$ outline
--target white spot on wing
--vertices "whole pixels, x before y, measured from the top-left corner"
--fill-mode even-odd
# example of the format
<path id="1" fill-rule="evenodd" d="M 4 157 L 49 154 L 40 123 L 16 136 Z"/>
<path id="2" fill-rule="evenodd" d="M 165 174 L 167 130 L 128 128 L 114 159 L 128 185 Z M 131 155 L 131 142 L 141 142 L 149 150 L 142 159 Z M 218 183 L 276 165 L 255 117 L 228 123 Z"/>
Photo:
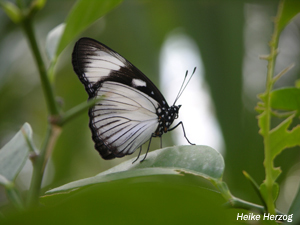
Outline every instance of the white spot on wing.
<path id="1" fill-rule="evenodd" d="M 132 79 L 132 86 L 135 87 L 146 87 L 147 86 L 145 81 L 138 79 Z"/>

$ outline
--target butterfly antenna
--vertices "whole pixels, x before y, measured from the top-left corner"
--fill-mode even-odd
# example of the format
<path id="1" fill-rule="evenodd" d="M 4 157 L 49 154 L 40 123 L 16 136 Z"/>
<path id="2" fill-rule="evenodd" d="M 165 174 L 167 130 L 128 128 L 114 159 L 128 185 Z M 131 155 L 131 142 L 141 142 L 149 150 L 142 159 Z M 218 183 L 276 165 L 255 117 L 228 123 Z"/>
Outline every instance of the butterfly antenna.
<path id="1" fill-rule="evenodd" d="M 187 70 L 185 75 L 184 78 L 184 79 L 178 93 L 176 97 L 173 106 L 175 104 L 178 99 L 180 95 L 180 93 L 182 89 L 188 74 L 188 70 Z"/>
<path id="2" fill-rule="evenodd" d="M 183 81 L 183 82 L 179 91 L 177 97 L 176 97 L 174 102 L 173 105 L 175 105 L 175 104 L 180 97 L 190 81 L 195 72 L 197 67 L 195 67 L 190 77 L 186 83 L 184 86 L 184 84 L 186 80 L 188 73 L 188 72 L 187 70 Z"/>

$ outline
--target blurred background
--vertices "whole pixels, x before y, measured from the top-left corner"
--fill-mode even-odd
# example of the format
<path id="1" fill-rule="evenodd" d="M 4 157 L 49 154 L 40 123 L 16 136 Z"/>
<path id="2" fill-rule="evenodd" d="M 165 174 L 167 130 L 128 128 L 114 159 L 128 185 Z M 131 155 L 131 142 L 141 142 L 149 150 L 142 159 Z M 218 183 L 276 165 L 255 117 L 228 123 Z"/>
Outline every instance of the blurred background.
<path id="1" fill-rule="evenodd" d="M 241 171 L 246 170 L 259 184 L 264 178 L 262 137 L 258 134 L 257 115 L 254 108 L 258 100 L 256 95 L 264 91 L 266 75 L 266 62 L 258 57 L 269 53 L 268 43 L 270 39 L 273 27 L 272 19 L 276 14 L 278 1 L 250 1 L 196 0 L 182 1 L 164 0 L 160 1 L 138 0 L 127 0 L 95 23 L 78 37 L 90 37 L 103 43 L 118 52 L 146 74 L 159 88 L 170 105 L 173 103 L 182 83 L 186 70 L 191 74 L 195 66 L 197 71 L 177 103 L 182 105 L 178 121 L 183 121 L 187 135 L 190 141 L 199 145 L 208 145 L 221 152 L 225 160 L 225 171 L 224 178 L 233 194 L 246 200 L 261 204 L 252 187 L 244 177 Z M 20 129 L 25 122 L 29 122 L 33 129 L 36 146 L 40 146 L 46 131 L 47 112 L 37 70 L 25 38 L 20 27 L 11 22 L 1 9 L 0 19 L 0 148 Z M 43 186 L 47 190 L 75 180 L 95 175 L 136 155 L 108 161 L 103 160 L 94 149 L 88 125 L 87 111 L 75 119 L 64 127 L 47 168 Z M 75 40 L 60 56 L 56 69 L 55 92 L 64 109 L 67 110 L 87 100 L 87 94 L 72 68 L 71 55 Z M 300 16 L 296 16 L 283 32 L 280 39 L 276 73 L 295 62 L 295 67 L 277 83 L 277 87 L 292 86 L 299 77 Z M 285 212 L 294 196 L 300 181 L 300 157 L 299 148 L 283 151 L 276 161 L 275 166 L 280 166 L 283 172 L 278 180 L 281 190 L 277 208 Z M 71 0 L 48 1 L 44 9 L 38 13 L 35 22 L 36 33 L 43 52 L 48 32 L 65 20 L 75 1 Z M 163 136 L 163 146 L 188 144 L 183 136 L 182 130 L 179 128 Z M 28 189 L 30 181 L 31 165 L 28 161 L 18 178 L 17 184 L 24 192 Z M 6 203 L 4 191 L 0 186 L 0 206 Z M 160 147 L 159 139 L 151 145 L 151 151 Z"/>

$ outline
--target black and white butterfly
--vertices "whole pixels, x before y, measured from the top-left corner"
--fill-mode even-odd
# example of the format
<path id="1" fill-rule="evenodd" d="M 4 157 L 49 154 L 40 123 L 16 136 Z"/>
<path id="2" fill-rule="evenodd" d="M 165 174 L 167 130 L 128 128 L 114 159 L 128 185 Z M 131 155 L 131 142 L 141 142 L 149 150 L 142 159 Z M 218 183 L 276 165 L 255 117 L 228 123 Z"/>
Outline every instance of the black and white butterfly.
<path id="1" fill-rule="evenodd" d="M 103 44 L 95 40 L 88 38 L 81 38 L 75 45 L 72 55 L 72 62 L 74 70 L 85 87 L 90 99 L 93 99 L 102 96 L 102 100 L 89 110 L 89 114 L 90 120 L 89 124 L 92 134 L 92 138 L 95 143 L 95 148 L 104 159 L 112 159 L 116 157 L 121 157 L 132 154 L 139 146 L 141 151 L 141 146 L 150 139 L 147 151 L 148 152 L 152 137 L 161 137 L 163 133 L 170 131 L 181 125 L 183 129 L 184 135 L 187 141 L 192 144 L 186 137 L 182 122 L 171 128 L 170 127 L 174 120 L 178 118 L 178 112 L 181 105 L 176 106 L 175 103 L 182 93 L 187 74 L 173 105 L 169 106 L 162 94 L 154 84 L 137 68 L 119 54 Z M 142 161 L 146 158 L 146 154 Z"/>

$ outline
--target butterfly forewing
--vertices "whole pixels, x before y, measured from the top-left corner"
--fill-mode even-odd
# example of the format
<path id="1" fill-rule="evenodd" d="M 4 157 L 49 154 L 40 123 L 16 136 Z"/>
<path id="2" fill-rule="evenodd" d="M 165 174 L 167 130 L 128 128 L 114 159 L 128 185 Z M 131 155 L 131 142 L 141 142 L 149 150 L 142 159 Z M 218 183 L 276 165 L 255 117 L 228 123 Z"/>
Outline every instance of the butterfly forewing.
<path id="1" fill-rule="evenodd" d="M 89 95 L 89 98 L 94 98 L 102 95 L 103 100 L 89 110 L 90 122 L 90 128 L 92 132 L 92 136 L 95 143 L 95 147 L 104 159 L 109 159 L 126 155 L 131 154 L 151 137 L 157 129 L 158 125 L 158 120 L 157 109 L 162 107 L 169 108 L 163 96 L 153 83 L 141 72 L 123 57 L 106 46 L 94 40 L 87 38 L 82 38 L 75 45 L 72 57 L 72 61 L 74 69 Z"/>
<path id="2" fill-rule="evenodd" d="M 163 96 L 150 79 L 145 76 L 142 72 L 119 54 L 108 47 L 101 43 L 89 38 L 81 38 L 75 45 L 72 57 L 73 68 L 78 75 L 80 79 L 85 86 L 90 97 L 94 97 L 95 91 L 91 89 L 96 88 L 105 80 L 115 81 L 135 88 L 155 99 L 160 105 L 168 106 Z"/>

